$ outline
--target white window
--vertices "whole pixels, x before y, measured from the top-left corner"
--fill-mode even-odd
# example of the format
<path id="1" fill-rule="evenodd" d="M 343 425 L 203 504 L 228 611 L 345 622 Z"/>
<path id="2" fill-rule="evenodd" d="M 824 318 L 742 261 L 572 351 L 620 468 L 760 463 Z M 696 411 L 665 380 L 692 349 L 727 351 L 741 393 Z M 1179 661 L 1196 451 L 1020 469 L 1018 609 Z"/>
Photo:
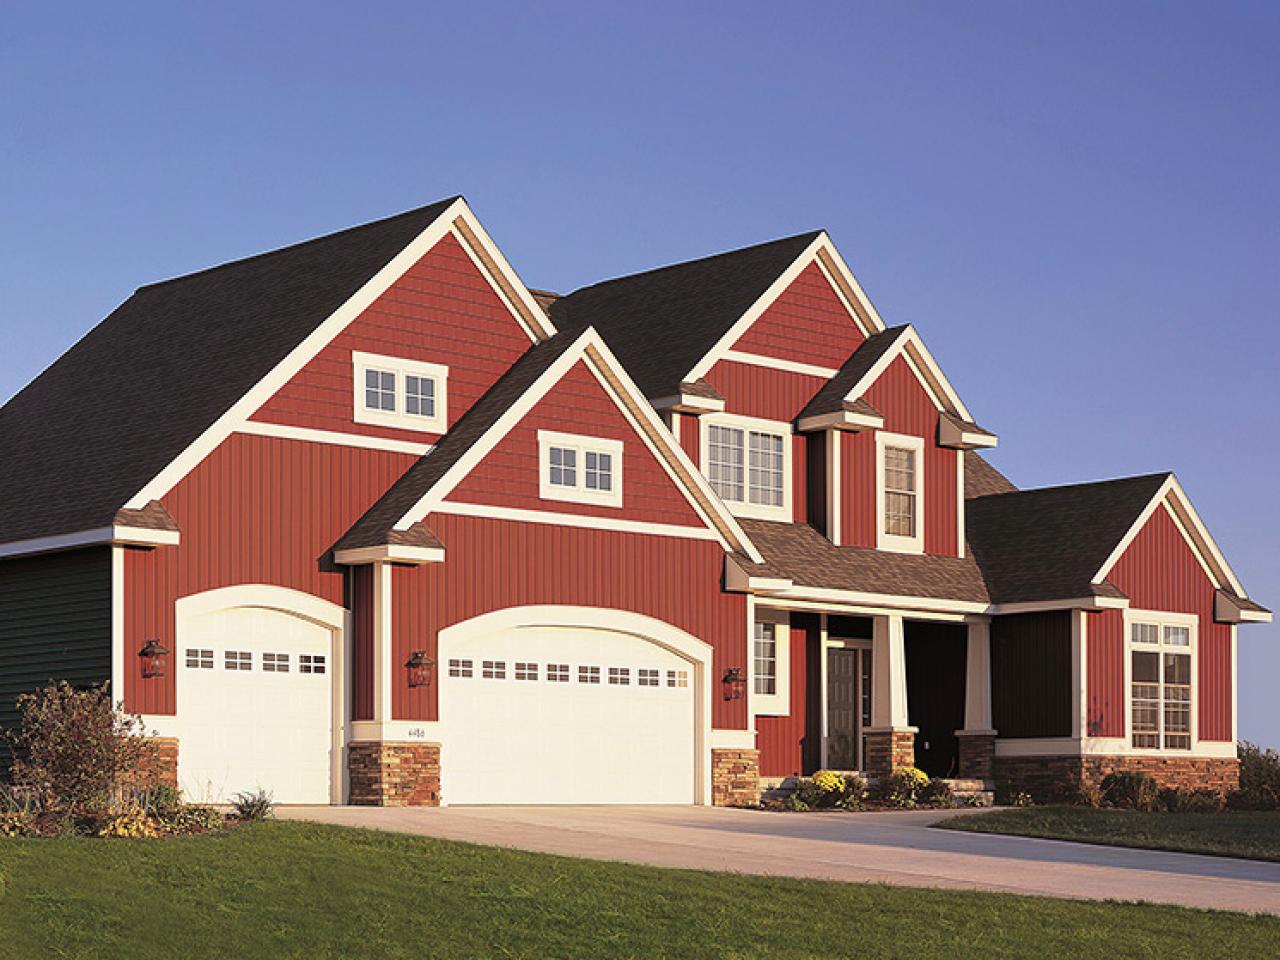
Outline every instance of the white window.
<path id="1" fill-rule="evenodd" d="M 702 469 L 713 489 L 735 514 L 770 519 L 790 519 L 791 492 L 790 488 L 791 430 L 786 424 L 726 414 L 703 416 L 702 451 Z"/>
<path id="2" fill-rule="evenodd" d="M 289 672 L 289 654 L 283 653 L 272 653 L 268 652 L 262 654 L 262 668 L 263 672 L 270 672 L 285 673 Z"/>
<path id="3" fill-rule="evenodd" d="M 756 694 L 771 695 L 777 693 L 777 648 L 776 627 L 775 623 L 756 621 L 754 633 L 754 689 Z"/>
<path id="4" fill-rule="evenodd" d="M 469 659 L 450 659 L 448 669 L 450 677 L 469 678 L 473 676 L 473 661 Z"/>
<path id="5" fill-rule="evenodd" d="M 660 685 L 659 679 L 660 671 L 656 669 L 642 668 L 638 670 L 638 686 L 645 686 L 656 687 Z"/>
<path id="6" fill-rule="evenodd" d="M 353 351 L 355 398 L 354 420 L 358 423 L 374 424 L 430 433 L 444 433 L 447 428 L 446 393 L 448 368 L 442 365 Z"/>
<path id="7" fill-rule="evenodd" d="M 517 662 L 515 665 L 515 680 L 529 680 L 534 681 L 538 680 L 539 670 L 537 663 L 529 662 Z"/>
<path id="8" fill-rule="evenodd" d="M 505 679 L 506 675 L 506 665 L 505 661 L 492 661 L 486 660 L 482 662 L 482 677 L 489 679 Z"/>
<path id="9" fill-rule="evenodd" d="M 212 649 L 200 649 L 188 648 L 186 651 L 186 667 L 194 669 L 213 669 L 214 663 L 214 657 Z"/>
<path id="10" fill-rule="evenodd" d="M 579 666 L 578 673 L 578 682 L 588 684 L 599 684 L 601 679 L 600 674 L 600 667 L 596 666 Z"/>
<path id="11" fill-rule="evenodd" d="M 613 507 L 622 507 L 622 459 L 623 445 L 621 441 L 540 430 L 538 434 L 540 465 L 539 494 L 544 499 L 594 504 Z"/>
<path id="12" fill-rule="evenodd" d="M 924 483 L 923 470 L 924 442 L 922 438 L 877 432 L 876 437 L 877 461 L 877 544 L 879 549 L 923 553 L 923 498 Z"/>
<path id="13" fill-rule="evenodd" d="M 299 656 L 299 672 L 303 674 L 324 674 L 326 671 L 326 657 L 322 655 L 306 655 L 304 654 Z"/>
<path id="14" fill-rule="evenodd" d="M 248 671 L 252 670 L 252 652 L 227 650 L 224 654 L 224 669 L 230 671 Z"/>
<path id="15" fill-rule="evenodd" d="M 749 676 L 751 711 L 757 715 L 786 715 L 790 709 L 790 646 L 789 617 L 788 613 L 756 607 L 751 637 L 752 644 Z"/>
<path id="16" fill-rule="evenodd" d="M 608 682 L 612 685 L 630 685 L 630 672 L 629 668 L 610 667 L 608 673 Z"/>
<path id="17" fill-rule="evenodd" d="M 568 664 L 548 664 L 546 674 L 548 682 L 567 683 L 570 679 L 570 668 Z"/>
<path id="18" fill-rule="evenodd" d="M 1193 689 L 1196 670 L 1193 657 L 1195 622 L 1194 616 L 1127 611 L 1130 742 L 1135 749 L 1184 751 L 1192 749 L 1194 733 Z"/>

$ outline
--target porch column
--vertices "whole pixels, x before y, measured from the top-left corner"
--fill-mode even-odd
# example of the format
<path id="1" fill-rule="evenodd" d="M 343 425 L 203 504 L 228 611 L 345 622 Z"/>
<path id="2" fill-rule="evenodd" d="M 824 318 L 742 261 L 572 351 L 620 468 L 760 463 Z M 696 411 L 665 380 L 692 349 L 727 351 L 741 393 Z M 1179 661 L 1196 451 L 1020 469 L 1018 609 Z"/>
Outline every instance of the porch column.
<path id="1" fill-rule="evenodd" d="M 993 727 L 991 691 L 990 619 L 986 617 L 975 617 L 968 620 L 965 701 L 965 727 L 956 731 L 959 745 L 959 775 L 963 778 L 988 780 L 992 777 L 996 731 Z"/>
<path id="2" fill-rule="evenodd" d="M 868 775 L 887 776 L 894 768 L 914 765 L 914 736 L 917 729 L 909 725 L 905 660 L 905 633 L 903 617 L 898 613 L 873 617 L 872 657 L 873 667 L 872 716 L 873 725 L 867 729 L 867 754 L 865 761 Z"/>

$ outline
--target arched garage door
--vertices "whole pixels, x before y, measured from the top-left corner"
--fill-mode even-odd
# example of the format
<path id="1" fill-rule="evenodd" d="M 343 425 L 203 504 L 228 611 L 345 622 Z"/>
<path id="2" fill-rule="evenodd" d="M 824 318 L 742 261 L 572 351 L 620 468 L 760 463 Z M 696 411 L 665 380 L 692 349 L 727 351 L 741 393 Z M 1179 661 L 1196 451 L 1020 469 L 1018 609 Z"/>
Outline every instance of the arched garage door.
<path id="1" fill-rule="evenodd" d="M 659 643 L 630 633 L 579 627 L 527 626 L 504 629 L 460 642 L 441 641 L 441 719 L 446 732 L 442 749 L 442 790 L 448 804 L 534 804 L 589 803 L 688 804 L 698 800 L 699 665 Z"/>
<path id="2" fill-rule="evenodd" d="M 293 612 L 269 606 L 241 605 L 180 613 L 179 648 L 173 657 L 178 674 L 179 782 L 187 799 L 223 803 L 241 791 L 268 790 L 279 803 L 329 803 L 333 798 L 335 743 L 334 723 L 335 657 L 335 627 Z"/>

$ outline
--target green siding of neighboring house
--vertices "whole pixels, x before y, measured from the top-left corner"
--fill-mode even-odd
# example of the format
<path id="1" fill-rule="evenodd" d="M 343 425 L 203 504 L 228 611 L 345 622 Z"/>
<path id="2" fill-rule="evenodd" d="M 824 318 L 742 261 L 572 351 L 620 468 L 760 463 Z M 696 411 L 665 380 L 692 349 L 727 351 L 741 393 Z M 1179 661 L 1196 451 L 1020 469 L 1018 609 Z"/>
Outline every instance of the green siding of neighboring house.
<path id="1" fill-rule="evenodd" d="M 97 685 L 111 678 L 111 547 L 101 547 L 0 561 L 0 728 L 10 729 L 17 720 L 15 702 L 19 694 L 36 690 L 52 680 L 65 680 L 76 686 Z M 7 744 L 0 742 L 0 776 L 7 775 L 10 753 Z"/>

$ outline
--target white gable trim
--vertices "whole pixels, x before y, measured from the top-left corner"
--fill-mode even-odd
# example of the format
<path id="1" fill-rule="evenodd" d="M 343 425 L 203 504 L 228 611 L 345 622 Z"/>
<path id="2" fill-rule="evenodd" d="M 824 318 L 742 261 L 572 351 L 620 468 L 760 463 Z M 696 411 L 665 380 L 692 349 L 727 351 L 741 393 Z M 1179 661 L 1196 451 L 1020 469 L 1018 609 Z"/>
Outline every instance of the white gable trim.
<path id="1" fill-rule="evenodd" d="M 1216 588 L 1220 589 L 1229 584 L 1239 597 L 1248 598 L 1246 593 L 1198 515 L 1176 477 L 1170 475 L 1161 486 L 1091 581 L 1096 584 L 1102 583 L 1142 530 L 1156 510 L 1163 505 L 1175 522 L 1176 526 Z"/>
<path id="2" fill-rule="evenodd" d="M 485 233 L 463 199 L 459 197 L 426 228 L 331 315 L 322 322 L 277 365 L 125 504 L 124 508 L 137 509 L 165 495 L 233 432 L 242 427 L 249 417 L 286 384 L 446 235 L 454 232 L 456 222 L 467 226 L 498 269 L 510 272 L 504 279 L 536 308 L 536 303 Z M 555 333 L 554 329 L 547 320 L 545 338 Z M 517 320 L 528 333 L 527 323 L 515 312 Z"/>
<path id="3" fill-rule="evenodd" d="M 817 236 L 814 240 L 698 362 L 682 380 L 689 382 L 700 380 L 732 347 L 810 264 L 817 261 L 855 324 L 865 337 L 885 329 L 884 323 L 824 231 Z M 865 314 L 866 318 L 849 302 L 851 297 Z"/>
<path id="4" fill-rule="evenodd" d="M 616 405 L 648 450 L 654 455 L 706 525 L 715 531 L 725 550 L 740 550 L 755 562 L 763 562 L 761 555 L 678 443 L 605 345 L 597 330 L 589 327 L 541 375 L 396 523 L 393 529 L 404 530 L 421 521 L 438 508 L 453 490 L 578 361 L 584 362 Z M 691 485 L 702 497 L 695 496 Z"/>
<path id="5" fill-rule="evenodd" d="M 912 325 L 906 325 L 887 349 L 848 392 L 844 398 L 848 403 L 859 399 L 884 373 L 899 356 L 903 357 L 908 366 L 939 411 L 950 412 L 969 422 L 973 422 L 973 418 Z"/>

